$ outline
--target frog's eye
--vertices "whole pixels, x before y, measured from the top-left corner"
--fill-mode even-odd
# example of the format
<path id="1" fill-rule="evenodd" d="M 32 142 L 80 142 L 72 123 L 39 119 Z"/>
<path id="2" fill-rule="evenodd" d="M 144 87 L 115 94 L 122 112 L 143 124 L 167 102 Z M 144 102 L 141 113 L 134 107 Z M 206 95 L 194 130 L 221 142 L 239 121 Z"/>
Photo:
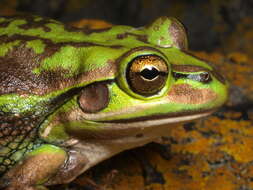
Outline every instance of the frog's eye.
<path id="1" fill-rule="evenodd" d="M 141 94 L 139 95 L 149 96 L 153 95 L 160 91 L 164 86 L 166 82 L 168 75 L 168 68 L 167 64 L 161 57 L 154 55 L 145 55 L 143 56 L 139 56 L 132 60 L 127 69 L 127 81 L 131 89 L 136 93 Z"/>

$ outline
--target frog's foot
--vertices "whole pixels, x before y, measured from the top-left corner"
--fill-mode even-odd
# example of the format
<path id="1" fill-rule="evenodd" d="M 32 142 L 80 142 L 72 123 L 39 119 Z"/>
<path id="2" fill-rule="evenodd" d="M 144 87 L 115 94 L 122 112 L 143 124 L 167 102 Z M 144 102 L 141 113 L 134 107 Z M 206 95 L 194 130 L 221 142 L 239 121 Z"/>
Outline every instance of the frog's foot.
<path id="1" fill-rule="evenodd" d="M 62 184 L 67 183 L 71 181 L 81 174 L 88 166 L 89 161 L 88 161 L 86 157 L 82 152 L 77 149 L 73 149 L 73 150 L 68 151 L 68 158 L 65 163 L 57 172 L 56 175 L 49 179 L 50 180 L 46 182 L 46 185 Z"/>
<path id="2" fill-rule="evenodd" d="M 1 188 L 8 190 L 45 190 L 46 188 L 40 185 L 45 183 L 48 179 L 54 175 L 65 162 L 67 159 L 67 153 L 62 149 L 52 145 L 45 144 L 41 146 L 33 151 L 27 154 L 23 160 L 19 162 L 16 166 L 11 169 L 4 175 L 2 179 Z"/>

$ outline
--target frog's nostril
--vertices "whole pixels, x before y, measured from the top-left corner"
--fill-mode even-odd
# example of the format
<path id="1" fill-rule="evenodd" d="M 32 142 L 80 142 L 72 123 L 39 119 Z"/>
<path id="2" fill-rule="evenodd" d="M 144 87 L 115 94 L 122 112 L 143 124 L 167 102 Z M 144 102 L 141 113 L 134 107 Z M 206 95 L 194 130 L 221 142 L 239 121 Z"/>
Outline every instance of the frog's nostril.
<path id="1" fill-rule="evenodd" d="M 205 72 L 200 74 L 199 75 L 199 79 L 200 77 L 199 81 L 205 83 L 207 83 L 211 81 L 212 80 L 211 76 L 209 72 Z"/>

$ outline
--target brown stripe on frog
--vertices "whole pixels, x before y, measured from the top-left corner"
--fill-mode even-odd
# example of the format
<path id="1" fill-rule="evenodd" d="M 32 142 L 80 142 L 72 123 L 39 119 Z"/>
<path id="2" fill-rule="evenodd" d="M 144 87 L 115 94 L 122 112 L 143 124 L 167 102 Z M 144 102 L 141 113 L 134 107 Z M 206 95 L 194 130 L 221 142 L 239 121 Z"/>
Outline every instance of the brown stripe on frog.
<path id="1" fill-rule="evenodd" d="M 37 37 L 21 35 L 13 35 L 11 38 L 6 35 L 2 35 L 0 40 L 2 43 L 6 43 L 18 40 L 22 42 L 19 45 L 15 46 L 4 56 L 0 58 L 0 84 L 3 88 L 0 88 L 0 94 L 18 93 L 21 94 L 33 94 L 42 95 L 52 91 L 57 90 L 63 89 L 67 86 L 71 86 L 80 82 L 90 81 L 94 77 L 106 77 L 111 74 L 115 72 L 114 64 L 114 60 L 108 60 L 106 67 L 96 69 L 90 72 L 82 73 L 73 77 L 65 78 L 69 71 L 65 69 L 61 68 L 56 69 L 48 71 L 42 71 L 40 75 L 35 75 L 32 71 L 33 69 L 38 67 L 43 60 L 59 51 L 60 48 L 68 45 L 76 47 L 105 46 L 100 44 L 81 42 L 68 42 L 54 43 L 50 40 Z M 32 48 L 27 48 L 26 43 L 32 40 L 41 40 L 45 45 L 44 51 L 40 54 L 36 54 Z M 110 48 L 120 48 L 122 47 L 116 46 L 107 46 Z"/>
<path id="2" fill-rule="evenodd" d="M 41 28 L 46 32 L 50 32 L 51 30 L 52 29 L 47 26 L 45 25 L 47 24 L 54 23 L 54 24 L 58 22 L 54 21 L 48 18 L 44 18 L 40 20 L 36 21 L 36 17 L 28 16 L 21 16 L 20 19 L 26 19 L 26 23 L 18 26 L 20 29 L 27 30 Z M 17 19 L 19 19 L 19 18 L 20 17 L 16 18 Z"/>
<path id="3" fill-rule="evenodd" d="M 89 47 L 93 46 L 106 47 L 114 49 L 119 49 L 123 47 L 124 46 L 118 45 L 108 45 L 100 44 L 89 42 L 71 42 L 73 41 L 65 42 L 54 42 L 51 40 L 46 38 L 35 36 L 23 35 L 17 34 L 15 34 L 9 37 L 8 35 L 0 35 L 0 43 L 7 43 L 12 42 L 18 40 L 22 41 L 23 43 L 34 40 L 41 40 L 46 46 L 46 48 L 50 48 L 47 46 L 54 46 L 55 50 L 56 53 L 61 47 L 69 45 L 69 46 L 78 47 Z"/>
<path id="4" fill-rule="evenodd" d="M 31 68 L 27 67 L 27 64 L 11 62 L 11 60 L 5 60 L 0 58 L 0 72 L 2 73 L 0 76 L 0 85 L 4 88 L 0 88 L 0 94 L 18 93 L 21 94 L 30 94 L 43 95 L 52 91 L 56 90 L 60 90 L 66 88 L 67 86 L 71 86 L 82 82 L 89 81 L 97 77 L 102 77 L 100 78 L 106 77 L 110 75 L 115 72 L 115 66 L 109 62 L 109 64 L 102 68 L 98 68 L 89 72 L 82 73 L 73 77 L 69 78 L 63 77 L 67 72 L 66 70 L 60 69 L 52 71 L 42 71 L 40 75 L 34 75 Z M 34 60 L 26 62 L 30 63 Z M 32 67 L 32 64 L 29 66 Z"/>
<path id="5" fill-rule="evenodd" d="M 19 28 L 25 30 L 40 28 L 41 28 L 46 32 L 50 32 L 51 30 L 50 28 L 45 25 L 51 23 L 57 23 L 55 22 L 57 21 L 53 22 L 54 21 L 48 18 L 39 19 L 38 21 L 35 20 L 39 18 L 40 17 L 30 16 L 32 15 L 27 15 L 23 14 L 25 15 L 8 16 L 2 17 L 8 20 L 1 23 L 0 22 L 0 27 L 8 27 L 9 24 L 16 21 L 17 20 L 24 20 L 25 22 L 25 24 L 18 25 Z"/>
<path id="6" fill-rule="evenodd" d="M 110 27 L 98 29 L 92 29 L 87 27 L 81 28 L 75 27 L 68 24 L 64 24 L 63 27 L 64 25 L 64 30 L 70 32 L 82 32 L 86 34 L 86 35 L 90 35 L 94 33 L 100 33 L 109 31 L 112 28 Z"/>
<path id="7" fill-rule="evenodd" d="M 202 104 L 210 102 L 216 99 L 217 98 L 217 94 L 211 90 L 209 89 L 196 89 L 191 87 L 191 85 L 185 84 L 179 84 L 172 86 L 172 87 L 168 93 L 168 98 L 171 102 L 183 104 Z"/>
<path id="8" fill-rule="evenodd" d="M 94 29 L 87 29 L 89 28 L 80 29 L 87 35 L 89 35 L 95 33 L 101 33 L 109 31 L 111 28 L 112 27 L 108 27 L 108 28 Z"/>

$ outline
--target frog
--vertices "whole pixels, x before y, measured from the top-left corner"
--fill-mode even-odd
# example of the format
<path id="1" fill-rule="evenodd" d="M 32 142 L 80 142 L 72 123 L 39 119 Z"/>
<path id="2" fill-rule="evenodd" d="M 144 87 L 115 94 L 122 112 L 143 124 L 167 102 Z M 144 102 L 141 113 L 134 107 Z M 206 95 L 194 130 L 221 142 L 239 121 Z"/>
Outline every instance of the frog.
<path id="1" fill-rule="evenodd" d="M 131 26 L 119 25 L 101 29 L 75 28 L 58 21 L 33 15 L 0 16 L 0 167 L 0 188 L 10 190 L 31 190 L 46 189 L 49 185 L 66 184 L 74 180 L 78 176 L 99 163 L 123 151 L 154 142 L 162 143 L 161 139 L 168 133 L 175 123 L 185 122 L 208 116 L 218 109 L 226 102 L 228 95 L 228 82 L 211 63 L 195 56 L 189 51 L 187 35 L 184 26 L 175 18 L 164 16 L 143 27 L 136 28 Z"/>

